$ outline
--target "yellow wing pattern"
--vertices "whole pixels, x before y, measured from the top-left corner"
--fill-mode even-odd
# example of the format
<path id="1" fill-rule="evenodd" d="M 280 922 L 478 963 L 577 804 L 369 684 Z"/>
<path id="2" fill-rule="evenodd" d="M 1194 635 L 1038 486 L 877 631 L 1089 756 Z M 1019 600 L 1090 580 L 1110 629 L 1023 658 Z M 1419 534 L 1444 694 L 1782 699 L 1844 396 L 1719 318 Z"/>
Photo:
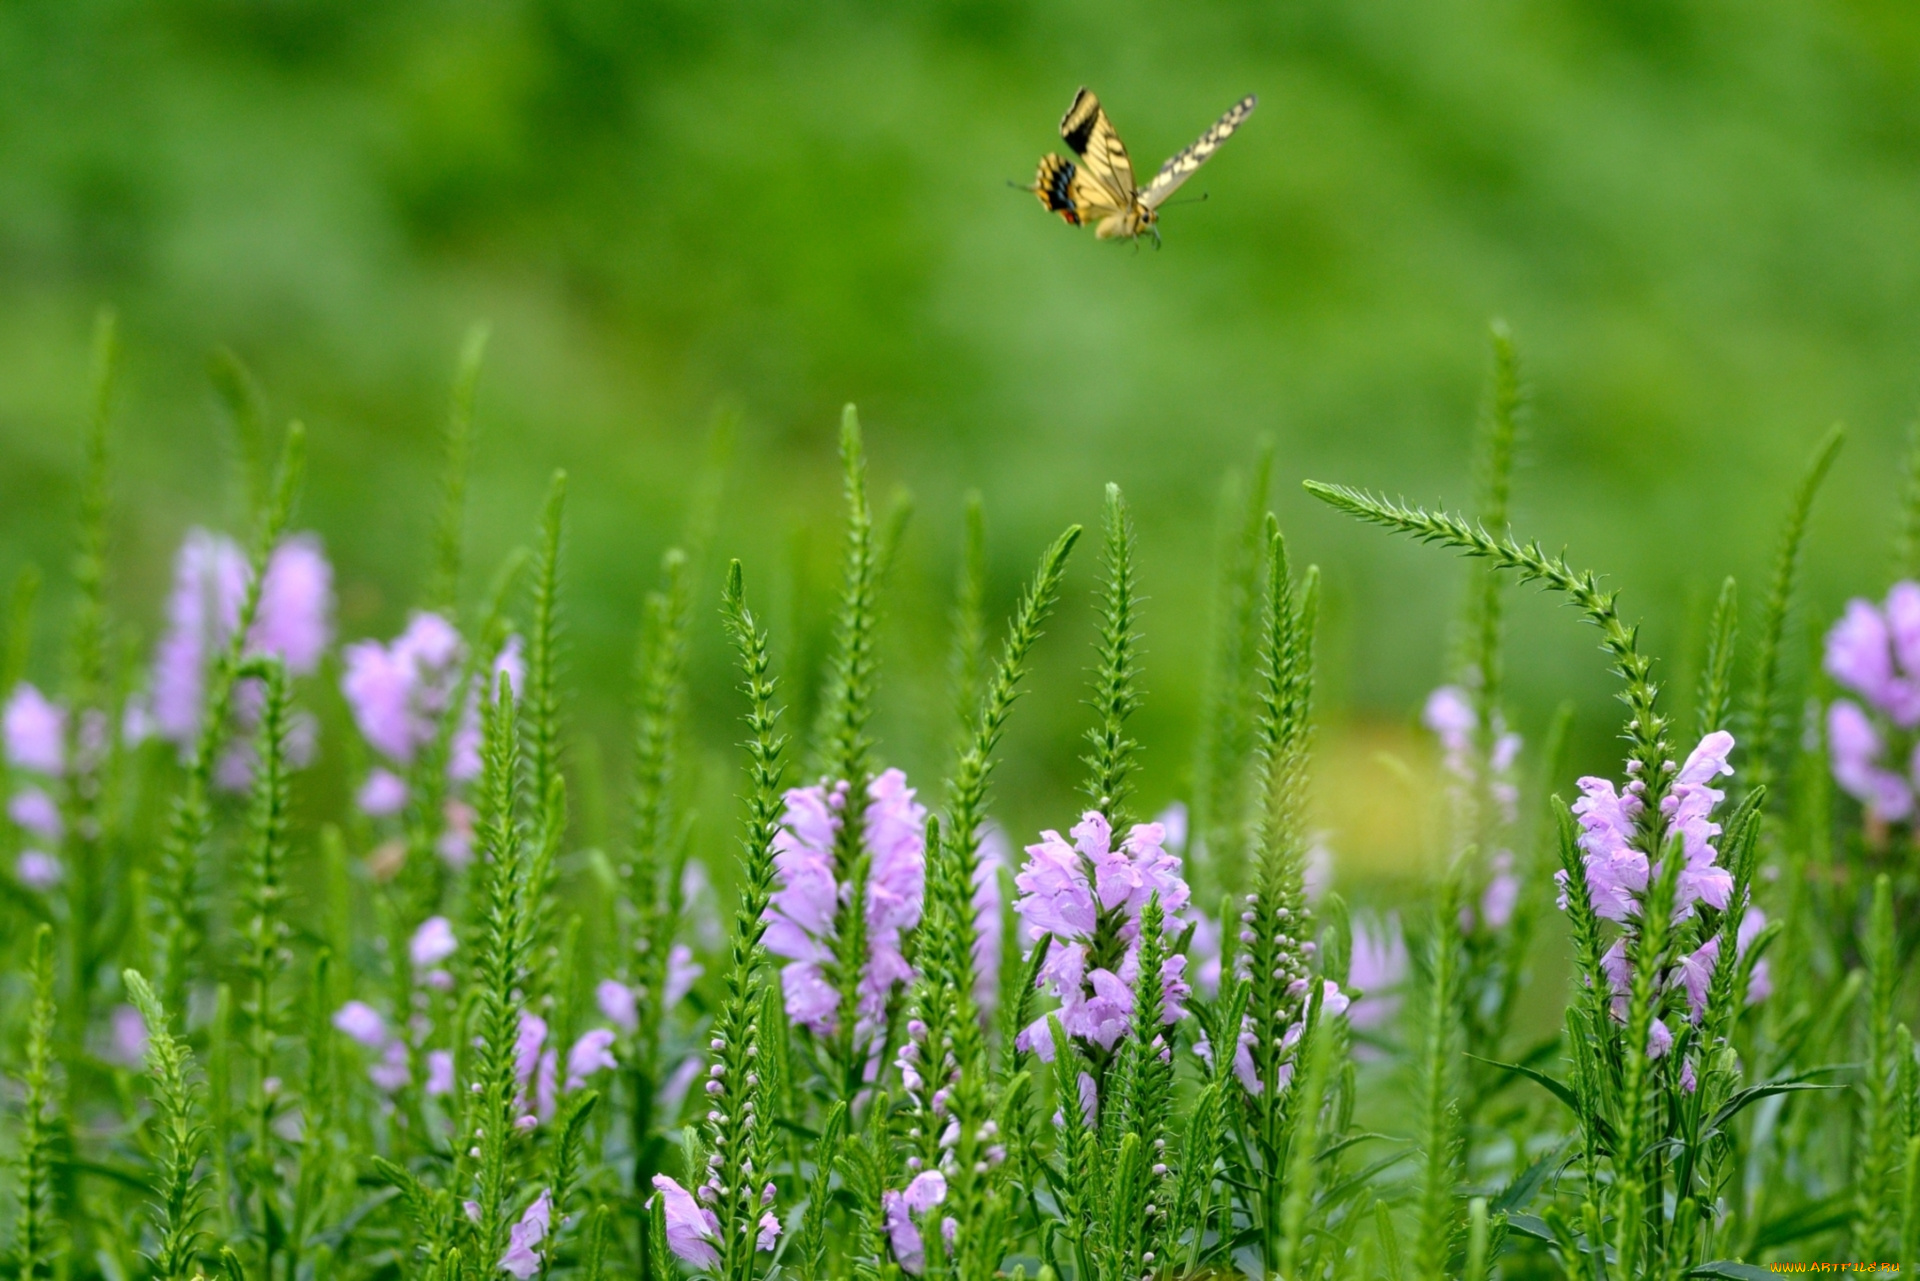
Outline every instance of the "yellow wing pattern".
<path id="1" fill-rule="evenodd" d="M 1117 209 L 1129 208 L 1137 191 L 1130 156 L 1098 99 L 1090 90 L 1082 87 L 1077 93 L 1060 126 L 1062 139 L 1083 161 L 1083 172 L 1104 188 L 1110 199 L 1106 202 Z"/>
<path id="2" fill-rule="evenodd" d="M 1252 113 L 1258 103 L 1256 95 L 1248 95 L 1231 108 L 1193 143 L 1169 159 L 1139 196 L 1141 203 L 1149 210 L 1155 209 L 1186 181 Z"/>

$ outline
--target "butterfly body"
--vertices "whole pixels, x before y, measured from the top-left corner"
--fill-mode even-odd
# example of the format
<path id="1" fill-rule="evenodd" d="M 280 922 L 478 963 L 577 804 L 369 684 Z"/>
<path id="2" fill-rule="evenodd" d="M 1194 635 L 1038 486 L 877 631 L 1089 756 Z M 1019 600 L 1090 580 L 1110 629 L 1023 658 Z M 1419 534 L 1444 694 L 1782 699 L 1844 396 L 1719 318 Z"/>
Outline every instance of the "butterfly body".
<path id="1" fill-rule="evenodd" d="M 1091 223 L 1098 239 L 1135 239 L 1150 232 L 1156 239 L 1159 208 L 1251 114 L 1257 104 L 1256 96 L 1248 95 L 1222 115 L 1198 140 L 1169 159 L 1143 188 L 1136 183 L 1129 155 L 1096 96 L 1082 87 L 1061 122 L 1061 138 L 1079 159 L 1078 163 L 1051 152 L 1041 159 L 1032 189 L 1044 207 L 1076 226 Z"/>

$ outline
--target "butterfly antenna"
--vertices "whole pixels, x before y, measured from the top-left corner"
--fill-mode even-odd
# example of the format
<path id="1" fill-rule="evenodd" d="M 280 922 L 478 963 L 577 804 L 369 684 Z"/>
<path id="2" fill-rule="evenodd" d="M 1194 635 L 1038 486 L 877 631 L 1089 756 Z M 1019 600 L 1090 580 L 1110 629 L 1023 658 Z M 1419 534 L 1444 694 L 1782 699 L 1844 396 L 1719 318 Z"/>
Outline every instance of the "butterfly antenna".
<path id="1" fill-rule="evenodd" d="M 1209 199 L 1209 193 L 1203 192 L 1196 196 L 1181 200 L 1170 201 L 1162 205 L 1161 208 L 1168 208 L 1205 202 Z"/>

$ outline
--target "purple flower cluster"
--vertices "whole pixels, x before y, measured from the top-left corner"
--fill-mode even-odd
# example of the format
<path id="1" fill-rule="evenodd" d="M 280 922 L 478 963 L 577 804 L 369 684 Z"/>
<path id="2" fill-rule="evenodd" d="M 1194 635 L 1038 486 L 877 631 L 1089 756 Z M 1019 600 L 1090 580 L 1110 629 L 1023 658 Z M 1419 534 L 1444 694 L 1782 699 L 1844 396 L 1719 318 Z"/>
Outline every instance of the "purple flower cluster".
<path id="1" fill-rule="evenodd" d="M 700 1202 L 717 1198 L 717 1174 L 701 1187 L 699 1199 L 677 1181 L 667 1175 L 654 1175 L 652 1183 L 663 1206 L 668 1247 L 676 1257 L 701 1269 L 714 1269 L 721 1262 L 717 1245 L 720 1238 L 720 1223 L 715 1213 Z M 767 1209 L 757 1222 L 756 1251 L 772 1251 L 781 1232 L 780 1220 Z M 771 1205 L 774 1188 L 768 1183 L 762 1194 L 762 1207 Z"/>
<path id="2" fill-rule="evenodd" d="M 1636 778 L 1618 791 L 1611 780 L 1586 776 L 1578 781 L 1583 796 L 1571 806 L 1579 821 L 1584 878 L 1596 915 L 1622 924 L 1639 915 L 1651 867 L 1646 853 L 1635 846 L 1638 821 L 1644 810 L 1645 781 Z M 1680 836 L 1685 864 L 1680 870 L 1674 912 L 1676 921 L 1691 916 L 1697 902 L 1725 911 L 1733 886 L 1731 873 L 1716 863 L 1718 851 L 1711 841 L 1721 833 L 1720 825 L 1711 821 L 1712 810 L 1724 797 L 1724 792 L 1711 786 L 1713 779 L 1733 772 L 1727 760 L 1735 741 L 1727 731 L 1716 731 L 1705 736 L 1689 756 L 1660 804 L 1671 831 Z M 1566 871 L 1555 873 L 1561 888 L 1559 907 L 1566 908 Z"/>
<path id="3" fill-rule="evenodd" d="M 1696 1024 L 1703 1018 L 1709 998 L 1713 976 L 1719 962 L 1721 938 L 1717 933 L 1693 952 L 1681 958 L 1678 965 L 1656 984 L 1656 990 L 1665 991 L 1677 984 L 1685 990 L 1690 1021 Z M 1617 940 L 1602 957 L 1601 964 L 1610 995 L 1609 1009 L 1616 1020 L 1626 1021 L 1631 983 L 1631 962 L 1627 956 L 1625 939 Z M 1765 912 L 1753 905 L 1744 911 L 1736 938 L 1736 957 L 1744 957 L 1754 939 L 1766 926 Z M 1744 1002 L 1750 1006 L 1764 1002 L 1773 992 L 1767 960 L 1756 961 L 1750 973 Z M 1673 1034 L 1663 1019 L 1655 1018 L 1649 1028 L 1648 1058 L 1660 1059 L 1672 1048 Z M 1695 1087 L 1691 1063 L 1686 1064 L 1682 1082 L 1689 1091 Z"/>
<path id="4" fill-rule="evenodd" d="M 467 647 L 454 626 L 438 614 L 419 611 L 391 644 L 368 640 L 346 646 L 341 687 L 362 736 L 385 763 L 372 769 L 356 797 L 362 811 L 376 817 L 399 813 L 408 802 L 408 786 L 402 774 L 436 738 L 457 694 Z M 446 775 L 454 783 L 468 782 L 479 774 L 479 701 L 483 690 L 470 690 L 450 740 Z M 451 866 L 464 867 L 471 858 L 472 811 L 461 801 L 449 800 L 439 853 Z M 524 669 L 518 638 L 510 638 L 493 663 L 494 678 L 504 674 L 515 691 L 523 685 Z"/>
<path id="5" fill-rule="evenodd" d="M 1169 939 L 1186 928 L 1181 914 L 1190 900 L 1180 860 L 1164 848 L 1166 829 L 1159 823 L 1135 824 L 1117 850 L 1107 820 L 1098 811 L 1088 811 L 1073 829 L 1071 846 L 1055 830 L 1044 831 L 1040 842 L 1027 847 L 1028 860 L 1014 881 L 1022 896 L 1014 904 L 1032 943 L 1050 936 L 1052 941 L 1036 982 L 1061 1002 L 1056 1014 L 1067 1034 L 1109 1050 L 1131 1029 L 1140 950 L 1140 914 L 1157 894 Z M 1190 989 L 1184 978 L 1187 957 L 1176 953 L 1166 957 L 1161 969 L 1162 1000 L 1159 1021 L 1167 1026 L 1183 1018 Z M 1045 1015 L 1020 1033 L 1018 1044 L 1050 1062 L 1054 1048 Z M 1118 959 L 1098 965 L 1090 950 L 1105 924 L 1124 947 Z"/>
<path id="6" fill-rule="evenodd" d="M 892 1250 L 902 1270 L 917 1277 L 924 1272 L 926 1263 L 925 1243 L 922 1234 L 923 1219 L 945 1200 L 947 1189 L 945 1177 L 936 1169 L 917 1174 L 903 1191 L 887 1190 L 882 1193 L 882 1207 Z M 957 1234 L 957 1221 L 947 1217 L 941 1224 L 943 1237 L 951 1244 Z"/>
<path id="7" fill-rule="evenodd" d="M 989 824 L 981 832 L 973 881 L 974 941 L 972 947 L 976 1009 L 989 1013 L 996 1005 L 1004 937 L 1001 872 L 1011 862 L 1009 841 L 999 827 Z"/>
<path id="8" fill-rule="evenodd" d="M 509 1228 L 509 1246 L 498 1262 L 498 1269 L 508 1273 L 520 1281 L 528 1281 L 542 1269 L 542 1260 L 537 1249 L 551 1231 L 552 1205 L 550 1191 L 544 1189 L 517 1222 Z"/>
<path id="9" fill-rule="evenodd" d="M 335 1028 L 373 1054 L 368 1077 L 384 1093 L 395 1094 L 411 1083 L 411 1052 L 428 1039 L 433 1027 L 421 1008 L 408 1023 L 405 1036 L 390 1030 L 385 1016 L 364 1001 L 350 1000 L 331 1019 Z M 554 1115 L 559 1076 L 557 1051 L 547 1048 L 548 1026 L 540 1017 L 523 1011 L 518 1027 L 515 1050 L 515 1069 L 522 1095 L 520 1110 L 528 1113 L 527 1092 L 532 1091 L 531 1111 L 519 1120 L 524 1129 Z M 457 951 L 458 943 L 448 919 L 437 916 L 427 919 L 409 939 L 408 952 L 417 987 L 434 991 L 450 992 L 454 980 L 441 965 Z M 567 1055 L 565 1089 L 579 1089 L 594 1073 L 618 1067 L 610 1051 L 616 1034 L 610 1029 L 594 1029 L 578 1038 Z M 427 1074 L 424 1091 L 431 1097 L 453 1093 L 455 1064 L 448 1050 L 430 1050 L 425 1055 Z"/>
<path id="10" fill-rule="evenodd" d="M 1645 807 L 1643 781 L 1635 778 L 1620 790 L 1608 779 L 1581 778 L 1582 798 L 1572 807 L 1579 820 L 1583 878 L 1597 916 L 1629 926 L 1639 918 L 1653 868 L 1646 853 L 1633 845 Z M 1717 778 L 1734 773 L 1727 760 L 1735 744 L 1731 733 L 1716 731 L 1705 736 L 1683 764 L 1660 804 L 1670 833 L 1680 838 L 1682 853 L 1673 918 L 1676 922 L 1692 917 L 1700 903 L 1724 911 L 1730 908 L 1734 885 L 1731 872 L 1717 864 L 1718 851 L 1712 842 L 1723 830 L 1710 817 L 1725 793 L 1712 785 Z M 1681 960 L 1672 973 L 1658 977 L 1657 991 L 1683 986 L 1691 1020 L 1697 1023 L 1703 1016 L 1723 940 L 1718 932 Z M 1632 967 L 1624 934 L 1603 954 L 1600 964 L 1615 1019 L 1626 1019 Z M 1742 956 L 1765 924 L 1764 913 L 1750 904 L 1743 914 L 1735 942 L 1737 954 Z M 1674 1037 L 1664 1020 L 1656 1017 L 1649 1028 L 1648 1057 L 1658 1059 L 1670 1052 Z M 1747 995 L 1749 1005 L 1764 1000 L 1772 989 L 1765 961 L 1759 961 L 1751 972 Z M 1555 874 L 1561 888 L 1559 906 L 1566 909 L 1568 882 L 1565 870 Z M 1681 1077 L 1687 1089 L 1693 1088 L 1692 1064 L 1687 1063 Z"/>
<path id="11" fill-rule="evenodd" d="M 1397 1016 L 1402 1004 L 1402 992 L 1411 968 L 1408 948 L 1399 919 L 1391 914 L 1375 923 L 1361 916 L 1353 921 L 1348 979 L 1349 986 L 1361 994 L 1347 1011 L 1349 1023 L 1355 1028 L 1372 1029 L 1389 1023 Z"/>
<path id="12" fill-rule="evenodd" d="M 66 772 L 67 711 L 24 681 L 11 694 L 3 711 L 5 751 L 8 764 L 30 777 L 9 797 L 7 815 L 28 842 L 15 862 L 15 879 L 26 889 L 44 893 L 56 887 L 63 878 L 64 869 L 58 858 L 42 846 L 57 846 L 64 831 L 60 811 L 48 787 Z"/>
<path id="13" fill-rule="evenodd" d="M 1480 728 L 1478 715 L 1467 693 L 1458 686 L 1446 685 L 1432 691 L 1423 710 L 1422 721 L 1441 741 L 1443 765 L 1458 797 L 1467 798 L 1480 783 L 1481 767 L 1474 736 Z M 1496 808 L 1501 826 L 1510 828 L 1517 820 L 1518 790 L 1513 771 L 1523 741 L 1519 735 L 1506 729 L 1497 715 L 1493 719 L 1492 743 L 1486 762 L 1486 794 Z M 1479 902 L 1478 922 L 1491 930 L 1501 930 L 1510 922 L 1519 899 L 1520 885 L 1511 848 L 1496 848 L 1489 854 L 1490 877 Z M 1477 922 L 1472 907 L 1461 908 L 1462 928 L 1472 930 Z"/>
<path id="14" fill-rule="evenodd" d="M 1874 820 L 1895 823 L 1912 818 L 1920 775 L 1920 745 L 1912 741 L 1912 732 L 1920 727 L 1920 584 L 1904 581 L 1892 586 L 1881 608 L 1864 599 L 1853 599 L 1825 639 L 1824 667 L 1831 677 L 1862 700 L 1836 699 L 1827 712 L 1827 738 L 1833 777 L 1842 789 L 1860 801 Z"/>
<path id="15" fill-rule="evenodd" d="M 843 783 L 791 789 L 786 795 L 783 825 L 774 842 L 777 885 L 767 910 L 766 946 L 774 954 L 788 959 L 781 975 L 787 1016 L 820 1037 L 834 1034 L 841 997 L 826 976 L 834 955 L 836 918 L 841 905 L 853 902 L 854 886 L 836 881 L 834 848 L 850 789 Z M 902 934 L 919 924 L 925 890 L 924 810 L 899 769 L 888 769 L 870 783 L 862 833 L 870 858 L 864 901 L 867 956 L 858 975 L 856 1041 L 866 1044 L 884 1023 L 888 1001 L 895 987 L 914 974 L 901 949 Z"/>
<path id="16" fill-rule="evenodd" d="M 190 530 L 177 556 L 166 630 L 156 651 L 149 701 L 130 710 L 130 737 L 139 738 L 148 728 L 186 753 L 194 748 L 206 710 L 207 679 L 214 660 L 230 642 L 248 589 L 250 569 L 246 556 L 230 538 L 197 528 Z M 332 637 L 332 570 L 316 536 L 301 533 L 284 540 L 270 555 L 245 650 L 249 656 L 277 656 L 292 676 L 308 675 L 316 669 Z M 244 790 L 252 774 L 252 748 L 244 733 L 217 766 L 216 781 L 227 790 Z M 257 723 L 262 691 L 250 682 L 235 693 L 235 713 L 243 731 Z M 312 725 L 304 720 L 296 725 L 289 746 L 289 757 L 298 765 L 312 752 Z"/>

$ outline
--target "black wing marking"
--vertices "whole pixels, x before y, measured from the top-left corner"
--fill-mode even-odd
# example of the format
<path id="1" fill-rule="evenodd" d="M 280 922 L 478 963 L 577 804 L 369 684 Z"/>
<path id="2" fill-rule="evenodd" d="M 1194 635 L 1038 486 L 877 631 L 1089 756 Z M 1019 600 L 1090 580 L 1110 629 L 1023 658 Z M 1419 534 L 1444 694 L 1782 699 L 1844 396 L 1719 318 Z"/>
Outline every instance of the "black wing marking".
<path id="1" fill-rule="evenodd" d="M 1111 198 L 1106 202 L 1119 209 L 1131 206 L 1137 189 L 1130 158 L 1112 123 L 1094 93 L 1083 87 L 1077 93 L 1061 124 L 1062 139 L 1084 162 L 1082 177 L 1104 187 Z"/>
<path id="2" fill-rule="evenodd" d="M 1058 213 L 1069 225 L 1079 225 L 1082 220 L 1072 193 L 1076 169 L 1073 163 L 1056 154 L 1047 154 L 1039 163 L 1034 190 L 1043 206 L 1051 212 Z"/>
<path id="3" fill-rule="evenodd" d="M 1141 203 L 1150 210 L 1156 208 L 1186 181 L 1252 113 L 1257 104 L 1257 97 L 1250 94 L 1232 107 L 1191 145 L 1176 154 L 1167 161 L 1140 195 Z"/>

